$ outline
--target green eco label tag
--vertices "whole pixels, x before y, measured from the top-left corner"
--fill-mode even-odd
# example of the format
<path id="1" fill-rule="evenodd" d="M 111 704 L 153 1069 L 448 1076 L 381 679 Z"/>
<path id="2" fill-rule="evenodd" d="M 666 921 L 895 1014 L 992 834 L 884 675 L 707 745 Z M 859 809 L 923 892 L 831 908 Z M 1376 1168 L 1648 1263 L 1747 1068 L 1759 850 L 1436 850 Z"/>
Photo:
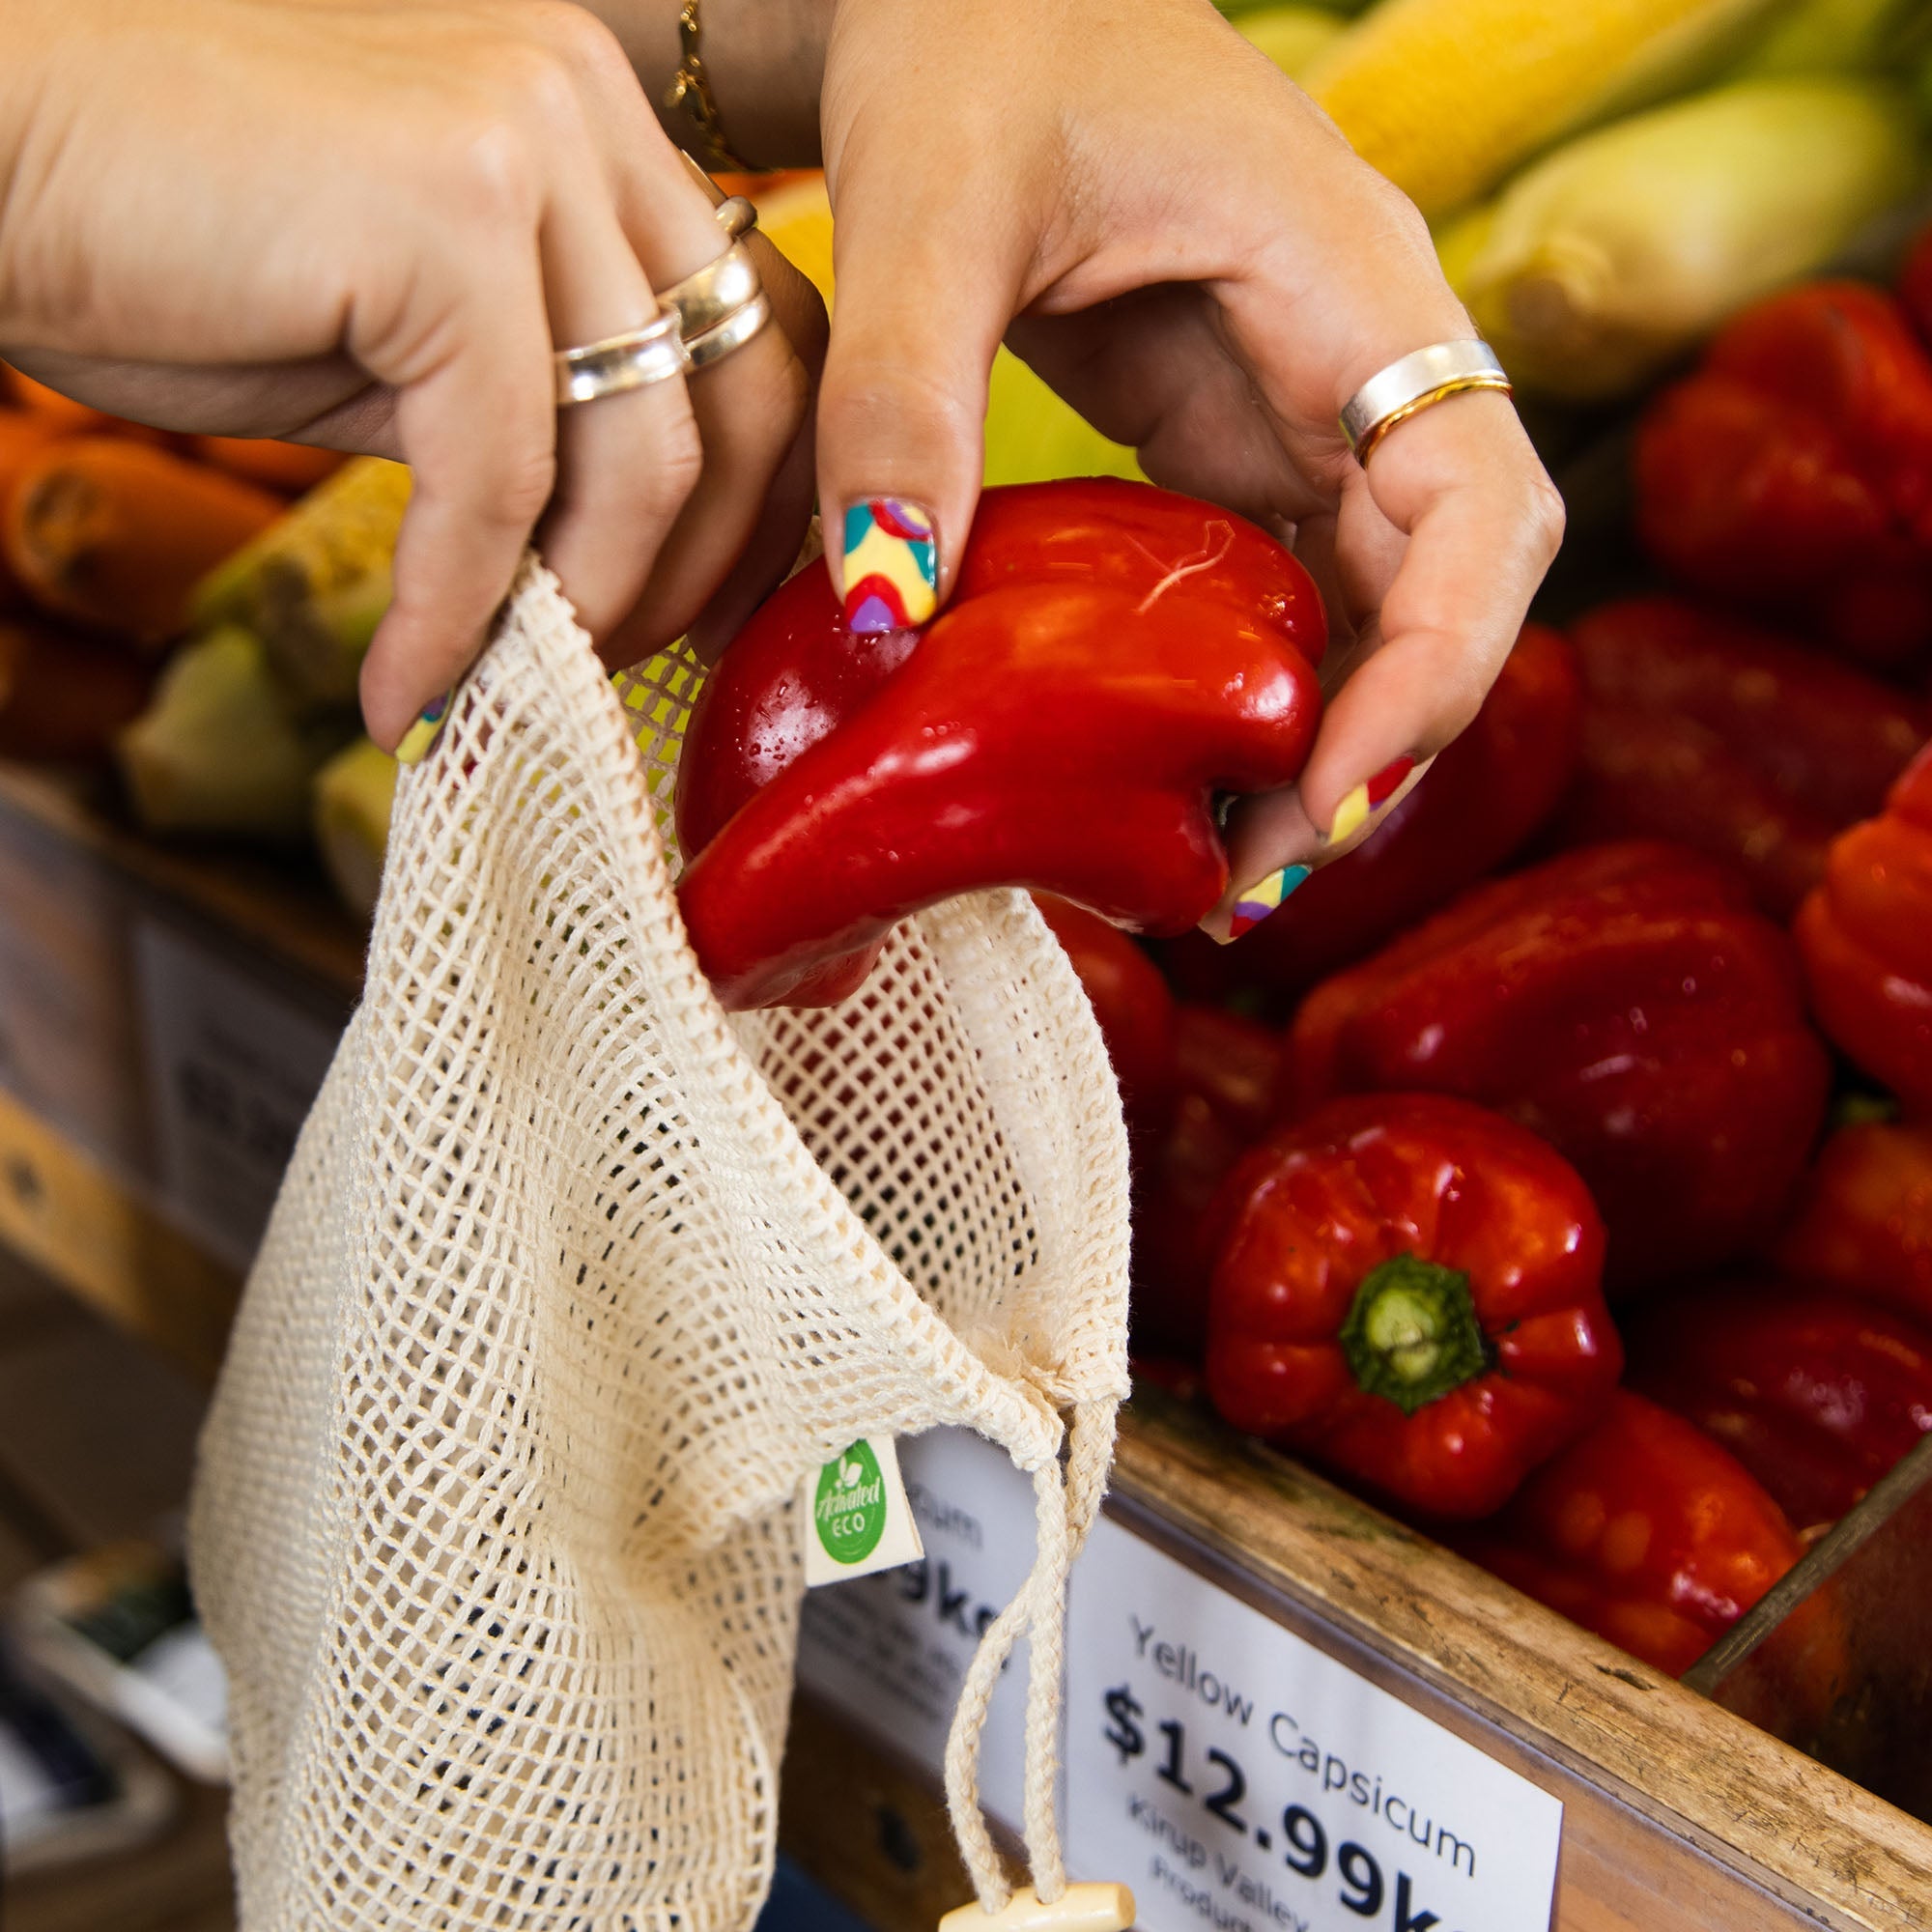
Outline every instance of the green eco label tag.
<path id="1" fill-rule="evenodd" d="M 895 1442 L 891 1437 L 860 1438 L 806 1479 L 802 1503 L 805 1520 L 806 1582 L 811 1585 L 856 1577 L 917 1559 L 923 1553 L 900 1478 Z"/>

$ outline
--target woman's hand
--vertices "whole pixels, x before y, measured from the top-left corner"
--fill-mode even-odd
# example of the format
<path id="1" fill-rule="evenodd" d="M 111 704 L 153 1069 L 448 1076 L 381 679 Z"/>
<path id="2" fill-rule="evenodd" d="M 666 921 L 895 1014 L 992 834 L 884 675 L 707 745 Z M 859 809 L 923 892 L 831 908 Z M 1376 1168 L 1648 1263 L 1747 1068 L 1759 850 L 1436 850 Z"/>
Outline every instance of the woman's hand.
<path id="1" fill-rule="evenodd" d="M 364 664 L 361 696 L 372 735 L 391 747 L 471 661 L 533 528 L 588 628 L 602 638 L 644 597 L 622 643 L 629 656 L 676 637 L 714 597 L 732 623 L 789 564 L 810 509 L 807 370 L 822 349 L 824 316 L 809 287 L 761 243 L 758 264 L 780 323 L 713 369 L 557 413 L 552 352 L 634 328 L 657 312 L 653 294 L 716 258 L 725 245 L 709 200 L 660 128 L 616 41 L 583 10 L 553 0 L 7 0 L 8 62 L 0 83 L 0 355 L 82 400 L 168 428 L 283 437 L 406 459 L 416 482 L 396 562 L 396 597 Z"/>
<path id="2" fill-rule="evenodd" d="M 1350 454 L 1335 418 L 1363 381 L 1412 349 L 1475 333 L 1441 276 L 1424 223 L 1401 194 L 1357 159 L 1327 118 L 1200 0 L 1138 0 L 1130 11 L 1083 0 L 836 0 L 822 92 L 824 154 L 837 218 L 838 305 L 819 406 L 819 483 L 831 565 L 862 623 L 929 601 L 919 526 L 936 526 L 936 594 L 944 597 L 978 494 L 988 365 L 1003 336 L 1106 434 L 1135 446 L 1154 481 L 1220 501 L 1288 535 L 1322 584 L 1350 677 L 1333 699 L 1298 790 L 1252 802 L 1231 830 L 1236 890 L 1287 867 L 1321 863 L 1365 835 L 1363 801 L 1398 795 L 1406 759 L 1420 766 L 1469 722 L 1508 650 L 1561 535 L 1562 508 L 1505 397 L 1467 393 L 1427 410 L 1387 435 L 1365 471 Z M 1237 891 L 1210 923 L 1225 933 Z"/>

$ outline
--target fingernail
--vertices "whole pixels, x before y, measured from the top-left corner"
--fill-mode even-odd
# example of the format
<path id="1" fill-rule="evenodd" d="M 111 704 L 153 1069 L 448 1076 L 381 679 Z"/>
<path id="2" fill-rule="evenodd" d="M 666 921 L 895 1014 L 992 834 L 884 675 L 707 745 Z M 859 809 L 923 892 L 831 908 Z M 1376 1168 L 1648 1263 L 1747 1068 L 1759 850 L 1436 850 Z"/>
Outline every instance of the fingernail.
<path id="1" fill-rule="evenodd" d="M 1413 771 L 1416 761 L 1412 756 L 1405 755 L 1395 759 L 1371 778 L 1346 794 L 1336 809 L 1326 838 L 1328 844 L 1339 843 L 1358 832 L 1372 811 L 1386 802 Z"/>
<path id="2" fill-rule="evenodd" d="M 398 744 L 395 755 L 399 764 L 411 767 L 420 762 L 430 752 L 440 732 L 453 695 L 453 691 L 447 692 L 428 705 Z"/>
<path id="3" fill-rule="evenodd" d="M 1310 867 L 1300 864 L 1291 864 L 1267 875 L 1239 894 L 1233 908 L 1226 944 L 1238 938 L 1267 918 L 1310 876 Z"/>
<path id="4" fill-rule="evenodd" d="M 934 520 L 918 505 L 898 497 L 867 498 L 845 510 L 840 578 L 844 621 L 851 632 L 873 633 L 918 626 L 931 617 L 936 605 L 937 560 Z"/>

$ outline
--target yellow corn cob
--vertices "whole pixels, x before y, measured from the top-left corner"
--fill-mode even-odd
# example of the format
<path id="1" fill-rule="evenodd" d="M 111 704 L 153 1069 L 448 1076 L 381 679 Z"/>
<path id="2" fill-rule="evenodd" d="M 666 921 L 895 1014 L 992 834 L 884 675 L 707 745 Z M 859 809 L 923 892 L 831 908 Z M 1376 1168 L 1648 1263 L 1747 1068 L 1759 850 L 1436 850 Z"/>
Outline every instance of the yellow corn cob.
<path id="1" fill-rule="evenodd" d="M 308 827 L 311 780 L 353 728 L 346 722 L 324 718 L 303 722 L 291 717 L 260 639 L 237 626 L 226 626 L 185 643 L 169 661 L 149 710 L 121 732 L 115 750 L 136 814 L 143 826 L 156 833 L 219 834 L 280 843 L 299 839 Z"/>
<path id="2" fill-rule="evenodd" d="M 1384 0 L 1311 63 L 1303 84 L 1335 120 L 1359 154 L 1409 194 L 1429 216 L 1447 212 L 1482 193 L 1519 160 L 1579 126 L 1660 97 L 1716 68 L 1778 6 L 1778 0 Z"/>
<path id="3" fill-rule="evenodd" d="M 398 771 L 397 760 L 364 737 L 342 749 L 315 777 L 312 798 L 312 825 L 319 853 L 345 907 L 365 920 L 374 910 L 380 888 Z"/>
<path id="4" fill-rule="evenodd" d="M 393 554 L 411 490 L 411 472 L 401 465 L 367 457 L 351 462 L 295 505 L 288 514 L 211 574 L 194 592 L 193 615 L 197 627 L 238 623 L 260 637 L 292 705 L 303 711 L 354 704 L 360 661 L 391 598 Z"/>
<path id="5" fill-rule="evenodd" d="M 1523 387 L 1572 399 L 1605 398 L 1629 391 L 1739 308 L 1827 263 L 1863 225 L 1909 195 L 1920 171 L 1914 116 L 1901 94 L 1877 81 L 1822 76 L 1741 81 L 1623 121 L 1566 145 L 1517 176 L 1489 211 L 1478 211 L 1444 236 L 1441 250 L 1450 280 L 1515 381 Z"/>

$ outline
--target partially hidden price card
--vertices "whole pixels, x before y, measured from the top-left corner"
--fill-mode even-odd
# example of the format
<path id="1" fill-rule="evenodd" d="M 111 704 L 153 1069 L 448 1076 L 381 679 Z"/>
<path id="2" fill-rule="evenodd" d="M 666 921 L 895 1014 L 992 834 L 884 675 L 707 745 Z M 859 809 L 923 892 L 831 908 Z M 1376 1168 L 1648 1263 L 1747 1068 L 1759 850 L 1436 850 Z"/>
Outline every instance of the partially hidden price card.
<path id="1" fill-rule="evenodd" d="M 1105 1517 L 1077 1564 L 1070 1592 L 1065 1771 L 1068 1866 L 1079 1876 L 1115 1878 L 1133 1887 L 1142 1932 L 1548 1932 L 1563 1812 L 1560 1801 Z"/>

